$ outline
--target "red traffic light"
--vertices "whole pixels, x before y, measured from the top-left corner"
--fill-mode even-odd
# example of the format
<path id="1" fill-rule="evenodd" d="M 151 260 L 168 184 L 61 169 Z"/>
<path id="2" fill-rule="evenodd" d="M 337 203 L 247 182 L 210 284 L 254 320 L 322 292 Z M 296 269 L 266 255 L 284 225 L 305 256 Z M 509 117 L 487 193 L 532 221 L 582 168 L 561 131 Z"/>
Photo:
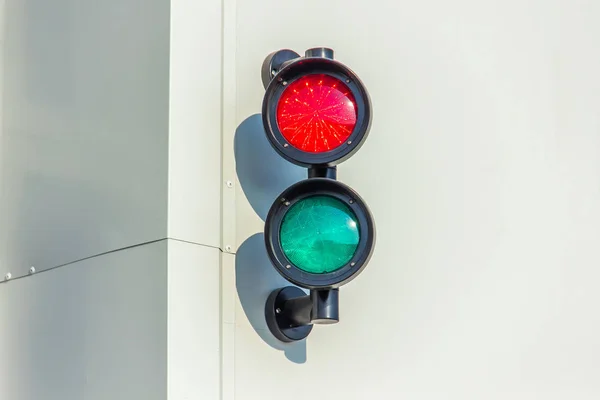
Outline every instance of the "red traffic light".
<path id="1" fill-rule="evenodd" d="M 357 119 L 356 101 L 351 91 L 343 81 L 326 74 L 312 74 L 301 77 L 285 87 L 277 106 L 277 124 L 284 138 L 294 147 L 304 152 L 319 153 L 330 151 L 346 143 L 356 125 Z"/>
<path id="2" fill-rule="evenodd" d="M 319 166 L 335 166 L 352 156 L 363 144 L 368 134 L 371 121 L 371 103 L 367 90 L 356 74 L 342 63 L 333 59 L 333 52 L 325 49 L 310 49 L 303 58 L 289 50 L 281 50 L 270 55 L 263 64 L 262 75 L 266 90 L 263 102 L 263 124 L 270 143 L 281 156 L 291 162 L 304 167 Z"/>

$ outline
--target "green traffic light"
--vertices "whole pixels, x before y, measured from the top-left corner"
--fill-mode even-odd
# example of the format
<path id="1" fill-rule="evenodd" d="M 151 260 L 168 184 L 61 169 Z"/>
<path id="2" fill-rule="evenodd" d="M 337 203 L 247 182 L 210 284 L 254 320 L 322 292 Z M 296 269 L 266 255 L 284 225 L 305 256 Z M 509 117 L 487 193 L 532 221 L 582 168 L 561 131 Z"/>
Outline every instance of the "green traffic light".
<path id="1" fill-rule="evenodd" d="M 293 204 L 283 218 L 280 231 L 280 240 L 283 251 L 287 258 L 298 268 L 308 273 L 321 274 L 336 271 L 349 263 L 356 252 L 360 238 L 358 219 L 352 210 L 343 202 L 331 196 L 318 195 L 305 198 Z"/>

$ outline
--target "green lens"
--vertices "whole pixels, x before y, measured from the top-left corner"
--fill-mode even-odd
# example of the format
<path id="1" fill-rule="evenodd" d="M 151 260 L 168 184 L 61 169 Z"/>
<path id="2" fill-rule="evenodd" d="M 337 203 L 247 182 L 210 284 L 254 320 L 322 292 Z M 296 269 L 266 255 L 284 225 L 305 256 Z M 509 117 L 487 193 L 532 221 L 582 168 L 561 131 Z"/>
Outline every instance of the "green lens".
<path id="1" fill-rule="evenodd" d="M 360 238 L 358 222 L 356 215 L 345 203 L 333 197 L 327 196 L 312 196 L 301 200 L 292 205 L 283 218 L 280 233 L 280 239 L 283 251 L 286 256 L 297 268 L 310 273 L 319 274 L 331 272 L 339 269 L 349 263 L 356 251 Z"/>

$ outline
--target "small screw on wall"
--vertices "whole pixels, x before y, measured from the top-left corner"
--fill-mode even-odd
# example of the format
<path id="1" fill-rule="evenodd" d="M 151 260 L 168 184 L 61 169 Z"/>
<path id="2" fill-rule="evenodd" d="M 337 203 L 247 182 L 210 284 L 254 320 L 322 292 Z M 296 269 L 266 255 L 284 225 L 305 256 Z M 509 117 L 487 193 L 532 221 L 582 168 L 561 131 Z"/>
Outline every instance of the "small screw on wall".
<path id="1" fill-rule="evenodd" d="M 6 281 L 10 280 L 12 278 L 12 274 L 9 272 L 10 273 L 6 273 L 5 278 Z"/>
<path id="2" fill-rule="evenodd" d="M 230 245 L 226 245 L 225 248 L 226 252 L 230 252 L 232 251 L 232 247 Z"/>
<path id="3" fill-rule="evenodd" d="M 228 188 L 232 188 L 233 186 L 233 182 L 229 180 L 227 182 L 226 180 L 226 185 Z"/>
<path id="4" fill-rule="evenodd" d="M 36 271 L 35 267 L 31 266 L 29 269 L 29 274 L 34 274 Z"/>

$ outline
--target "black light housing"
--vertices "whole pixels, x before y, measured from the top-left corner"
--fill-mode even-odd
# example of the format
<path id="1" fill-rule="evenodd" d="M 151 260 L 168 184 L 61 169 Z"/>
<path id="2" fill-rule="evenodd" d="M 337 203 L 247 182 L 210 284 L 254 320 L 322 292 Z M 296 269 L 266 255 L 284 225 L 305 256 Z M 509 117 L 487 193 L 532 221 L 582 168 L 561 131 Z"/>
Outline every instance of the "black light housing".
<path id="1" fill-rule="evenodd" d="M 262 107 L 262 115 L 266 136 L 272 147 L 286 160 L 308 168 L 308 179 L 296 183 L 282 192 L 272 205 L 265 222 L 265 244 L 270 260 L 277 271 L 287 280 L 297 286 L 289 286 L 273 290 L 265 304 L 265 316 L 268 327 L 274 336 L 285 343 L 307 338 L 314 324 L 331 324 L 339 321 L 339 288 L 354 279 L 364 270 L 372 255 L 375 242 L 375 225 L 371 213 L 364 200 L 351 188 L 337 181 L 337 165 L 351 157 L 363 145 L 370 129 L 372 112 L 370 98 L 365 86 L 354 72 L 342 63 L 333 59 L 334 50 L 327 48 L 313 48 L 306 51 L 304 57 L 289 49 L 279 50 L 268 55 L 262 65 L 261 75 L 265 91 Z M 301 225 L 302 218 L 323 218 L 327 222 L 323 228 L 312 219 L 308 232 Z M 298 265 L 291 258 L 296 257 L 296 251 L 302 254 L 302 260 L 311 265 Z M 290 232 L 295 234 L 297 225 L 306 232 L 289 240 Z M 285 230 L 288 245 L 287 252 L 282 239 Z M 341 248 L 340 252 L 328 251 L 328 247 Z M 326 255 L 333 258 L 333 263 L 324 262 Z M 315 260 L 313 252 L 322 263 L 310 264 Z M 337 233 L 344 235 L 344 240 L 336 237 Z M 337 215 L 328 220 L 327 213 Z M 308 295 L 300 287 L 311 290 Z M 284 229 L 289 215 L 288 228 Z M 311 240 L 318 234 L 319 240 Z"/>
<path id="2" fill-rule="evenodd" d="M 275 268 L 284 278 L 298 286 L 309 289 L 328 289 L 337 288 L 349 282 L 357 276 L 366 266 L 371 257 L 375 241 L 375 227 L 371 213 L 363 199 L 352 189 L 343 183 L 327 178 L 311 178 L 299 182 L 286 189 L 273 204 L 267 216 L 265 224 L 265 243 L 269 257 Z M 286 255 L 282 247 L 280 234 L 282 222 L 286 214 L 296 203 L 313 196 L 327 196 L 340 200 L 352 211 L 358 220 L 359 242 L 353 257 L 343 267 L 327 273 L 309 273 L 297 267 Z"/>
<path id="3" fill-rule="evenodd" d="M 275 150 L 285 159 L 297 165 L 308 167 L 315 165 L 322 165 L 333 166 L 341 163 L 351 157 L 361 147 L 368 135 L 371 124 L 371 100 L 365 86 L 355 73 L 342 63 L 333 59 L 333 53 L 331 49 L 316 48 L 307 50 L 306 55 L 302 57 L 290 50 L 281 50 L 268 56 L 263 65 L 262 75 L 266 90 L 263 100 L 262 111 L 263 124 L 269 141 Z M 297 80 L 310 74 L 316 74 L 328 76 L 337 80 L 348 88 L 355 102 L 356 110 L 356 122 L 352 132 L 343 144 L 328 151 L 315 153 L 303 151 L 291 145 L 282 133 L 277 122 L 277 109 L 284 91 Z"/>

